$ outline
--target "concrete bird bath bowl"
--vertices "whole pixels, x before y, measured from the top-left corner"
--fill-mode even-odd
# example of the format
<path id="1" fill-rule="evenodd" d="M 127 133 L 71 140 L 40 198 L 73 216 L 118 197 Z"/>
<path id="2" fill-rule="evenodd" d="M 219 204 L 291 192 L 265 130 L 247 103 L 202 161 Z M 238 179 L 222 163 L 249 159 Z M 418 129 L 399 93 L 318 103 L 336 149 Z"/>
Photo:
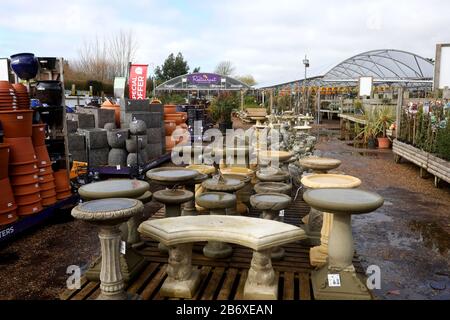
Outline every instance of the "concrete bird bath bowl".
<path id="1" fill-rule="evenodd" d="M 313 157 L 307 157 L 309 158 L 304 158 L 299 160 L 299 164 L 304 168 L 313 170 L 314 173 L 326 173 L 331 170 L 335 169 L 341 165 L 341 161 L 336 159 L 329 158 Z"/>
<path id="2" fill-rule="evenodd" d="M 292 190 L 292 185 L 284 183 L 276 182 L 263 182 L 256 184 L 254 188 L 256 192 L 256 193 L 260 194 L 275 193 L 290 195 Z"/>
<path id="3" fill-rule="evenodd" d="M 148 171 L 146 175 L 148 179 L 152 180 L 156 183 L 163 185 L 172 186 L 185 183 L 195 178 L 199 173 L 198 171 L 191 169 L 171 167 L 165 167 L 163 168 L 158 168 Z"/>

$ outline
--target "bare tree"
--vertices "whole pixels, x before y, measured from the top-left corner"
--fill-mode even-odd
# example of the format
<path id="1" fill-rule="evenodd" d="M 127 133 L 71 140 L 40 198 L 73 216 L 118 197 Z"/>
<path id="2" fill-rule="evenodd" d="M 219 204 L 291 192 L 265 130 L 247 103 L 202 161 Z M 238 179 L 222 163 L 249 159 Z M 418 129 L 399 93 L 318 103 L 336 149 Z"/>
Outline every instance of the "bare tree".
<path id="1" fill-rule="evenodd" d="M 225 76 L 230 76 L 234 73 L 235 69 L 233 65 L 230 61 L 222 61 L 216 66 L 215 73 Z"/>
<path id="2" fill-rule="evenodd" d="M 112 63 L 114 67 L 114 76 L 126 76 L 128 69 L 128 63 L 133 61 L 138 47 L 137 42 L 132 31 L 131 30 L 125 31 L 120 29 L 120 32 L 109 39 L 110 58 Z"/>
<path id="3" fill-rule="evenodd" d="M 119 76 L 126 76 L 128 68 L 128 63 L 134 59 L 137 49 L 137 43 L 132 31 L 122 31 L 108 38 L 104 37 L 100 38 L 97 35 L 94 39 L 84 41 L 82 46 L 78 52 L 78 58 L 73 65 L 75 73 L 80 73 L 84 74 L 86 78 L 93 80 L 104 81 L 113 81 L 114 77 Z"/>
<path id="4" fill-rule="evenodd" d="M 252 75 L 247 75 L 243 76 L 238 76 L 237 79 L 242 82 L 248 85 L 249 86 L 253 86 L 257 84 L 257 83 Z"/>

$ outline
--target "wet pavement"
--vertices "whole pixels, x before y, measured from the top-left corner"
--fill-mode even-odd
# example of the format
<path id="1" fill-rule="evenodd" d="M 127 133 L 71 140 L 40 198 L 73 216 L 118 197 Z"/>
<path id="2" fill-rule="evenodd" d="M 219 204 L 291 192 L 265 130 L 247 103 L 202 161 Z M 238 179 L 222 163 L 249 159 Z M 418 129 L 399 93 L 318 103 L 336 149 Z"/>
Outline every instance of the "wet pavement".
<path id="1" fill-rule="evenodd" d="M 343 160 L 343 164 L 338 170 L 357 177 L 363 181 L 361 188 L 380 193 L 385 199 L 385 205 L 372 214 L 353 217 L 353 230 L 356 249 L 365 268 L 375 264 L 381 269 L 381 289 L 373 291 L 378 299 L 450 299 L 450 189 L 448 184 L 444 184 L 440 189 L 434 188 L 433 179 L 420 179 L 419 169 L 414 165 L 404 160 L 398 165 L 393 160 L 392 150 L 364 150 L 355 148 L 338 139 L 339 131 L 328 123 L 327 129 L 319 128 L 315 132 L 320 141 L 317 146 L 318 154 Z M 334 126 L 339 125 L 335 121 Z"/>

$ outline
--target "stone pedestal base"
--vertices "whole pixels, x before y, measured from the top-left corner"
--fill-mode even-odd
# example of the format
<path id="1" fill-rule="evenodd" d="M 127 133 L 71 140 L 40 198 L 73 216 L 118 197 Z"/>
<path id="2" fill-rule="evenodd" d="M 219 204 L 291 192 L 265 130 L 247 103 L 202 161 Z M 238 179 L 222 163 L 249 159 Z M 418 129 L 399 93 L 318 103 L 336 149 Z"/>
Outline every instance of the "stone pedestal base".
<path id="1" fill-rule="evenodd" d="M 365 285 L 354 271 L 333 271 L 328 269 L 328 264 L 317 271 L 313 271 L 311 278 L 315 300 L 371 300 L 372 298 L 366 286 Z M 328 287 L 328 274 L 340 274 L 341 287 Z"/>
<path id="2" fill-rule="evenodd" d="M 273 284 L 269 285 L 260 285 L 245 283 L 243 295 L 244 300 L 277 300 L 278 294 L 278 277 L 275 277 Z"/>
<path id="3" fill-rule="evenodd" d="M 244 287 L 243 298 L 246 300 L 277 300 L 278 294 L 278 278 L 275 273 L 271 263 L 271 250 L 258 251 L 254 251 L 247 279 Z"/>
<path id="4" fill-rule="evenodd" d="M 124 292 L 123 294 L 115 295 L 107 295 L 102 293 L 95 299 L 98 300 L 142 300 L 142 298 L 141 296 L 137 294 L 133 294 L 127 293 Z"/>
<path id="5" fill-rule="evenodd" d="M 120 254 L 120 266 L 122 275 L 125 282 L 129 282 L 133 280 L 140 272 L 144 268 L 146 264 L 144 258 L 132 248 L 128 248 L 125 255 Z M 91 281 L 99 281 L 100 277 L 100 271 L 102 258 L 100 257 L 95 260 L 91 266 L 86 272 L 86 278 Z"/>
<path id="6" fill-rule="evenodd" d="M 160 291 L 160 295 L 175 298 L 184 298 L 189 299 L 193 297 L 197 289 L 200 282 L 200 272 L 197 268 L 197 270 L 193 270 L 190 276 L 187 280 L 181 280 L 183 281 L 173 279 L 168 277 L 161 287 Z"/>
<path id="7" fill-rule="evenodd" d="M 215 259 L 226 258 L 232 255 L 232 247 L 228 244 L 220 242 L 211 241 L 207 243 L 207 245 L 203 248 L 203 252 L 206 257 Z"/>
<path id="8" fill-rule="evenodd" d="M 320 237 L 321 239 L 321 232 L 323 221 L 323 213 L 315 209 L 311 208 L 310 213 L 301 220 L 306 224 L 302 227 L 306 231 L 307 238 L 306 242 L 313 246 L 317 246 L 321 244 Z"/>

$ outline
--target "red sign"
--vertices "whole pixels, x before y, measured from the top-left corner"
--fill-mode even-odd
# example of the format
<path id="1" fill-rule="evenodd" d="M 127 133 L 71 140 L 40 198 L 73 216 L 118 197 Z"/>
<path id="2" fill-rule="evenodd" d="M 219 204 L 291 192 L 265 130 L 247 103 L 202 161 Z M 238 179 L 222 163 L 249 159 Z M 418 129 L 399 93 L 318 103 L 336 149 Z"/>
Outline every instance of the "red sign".
<path id="1" fill-rule="evenodd" d="M 138 65 L 134 64 L 130 66 L 129 87 L 129 98 L 133 100 L 141 100 L 146 99 L 146 87 L 147 73 L 148 65 Z"/>

